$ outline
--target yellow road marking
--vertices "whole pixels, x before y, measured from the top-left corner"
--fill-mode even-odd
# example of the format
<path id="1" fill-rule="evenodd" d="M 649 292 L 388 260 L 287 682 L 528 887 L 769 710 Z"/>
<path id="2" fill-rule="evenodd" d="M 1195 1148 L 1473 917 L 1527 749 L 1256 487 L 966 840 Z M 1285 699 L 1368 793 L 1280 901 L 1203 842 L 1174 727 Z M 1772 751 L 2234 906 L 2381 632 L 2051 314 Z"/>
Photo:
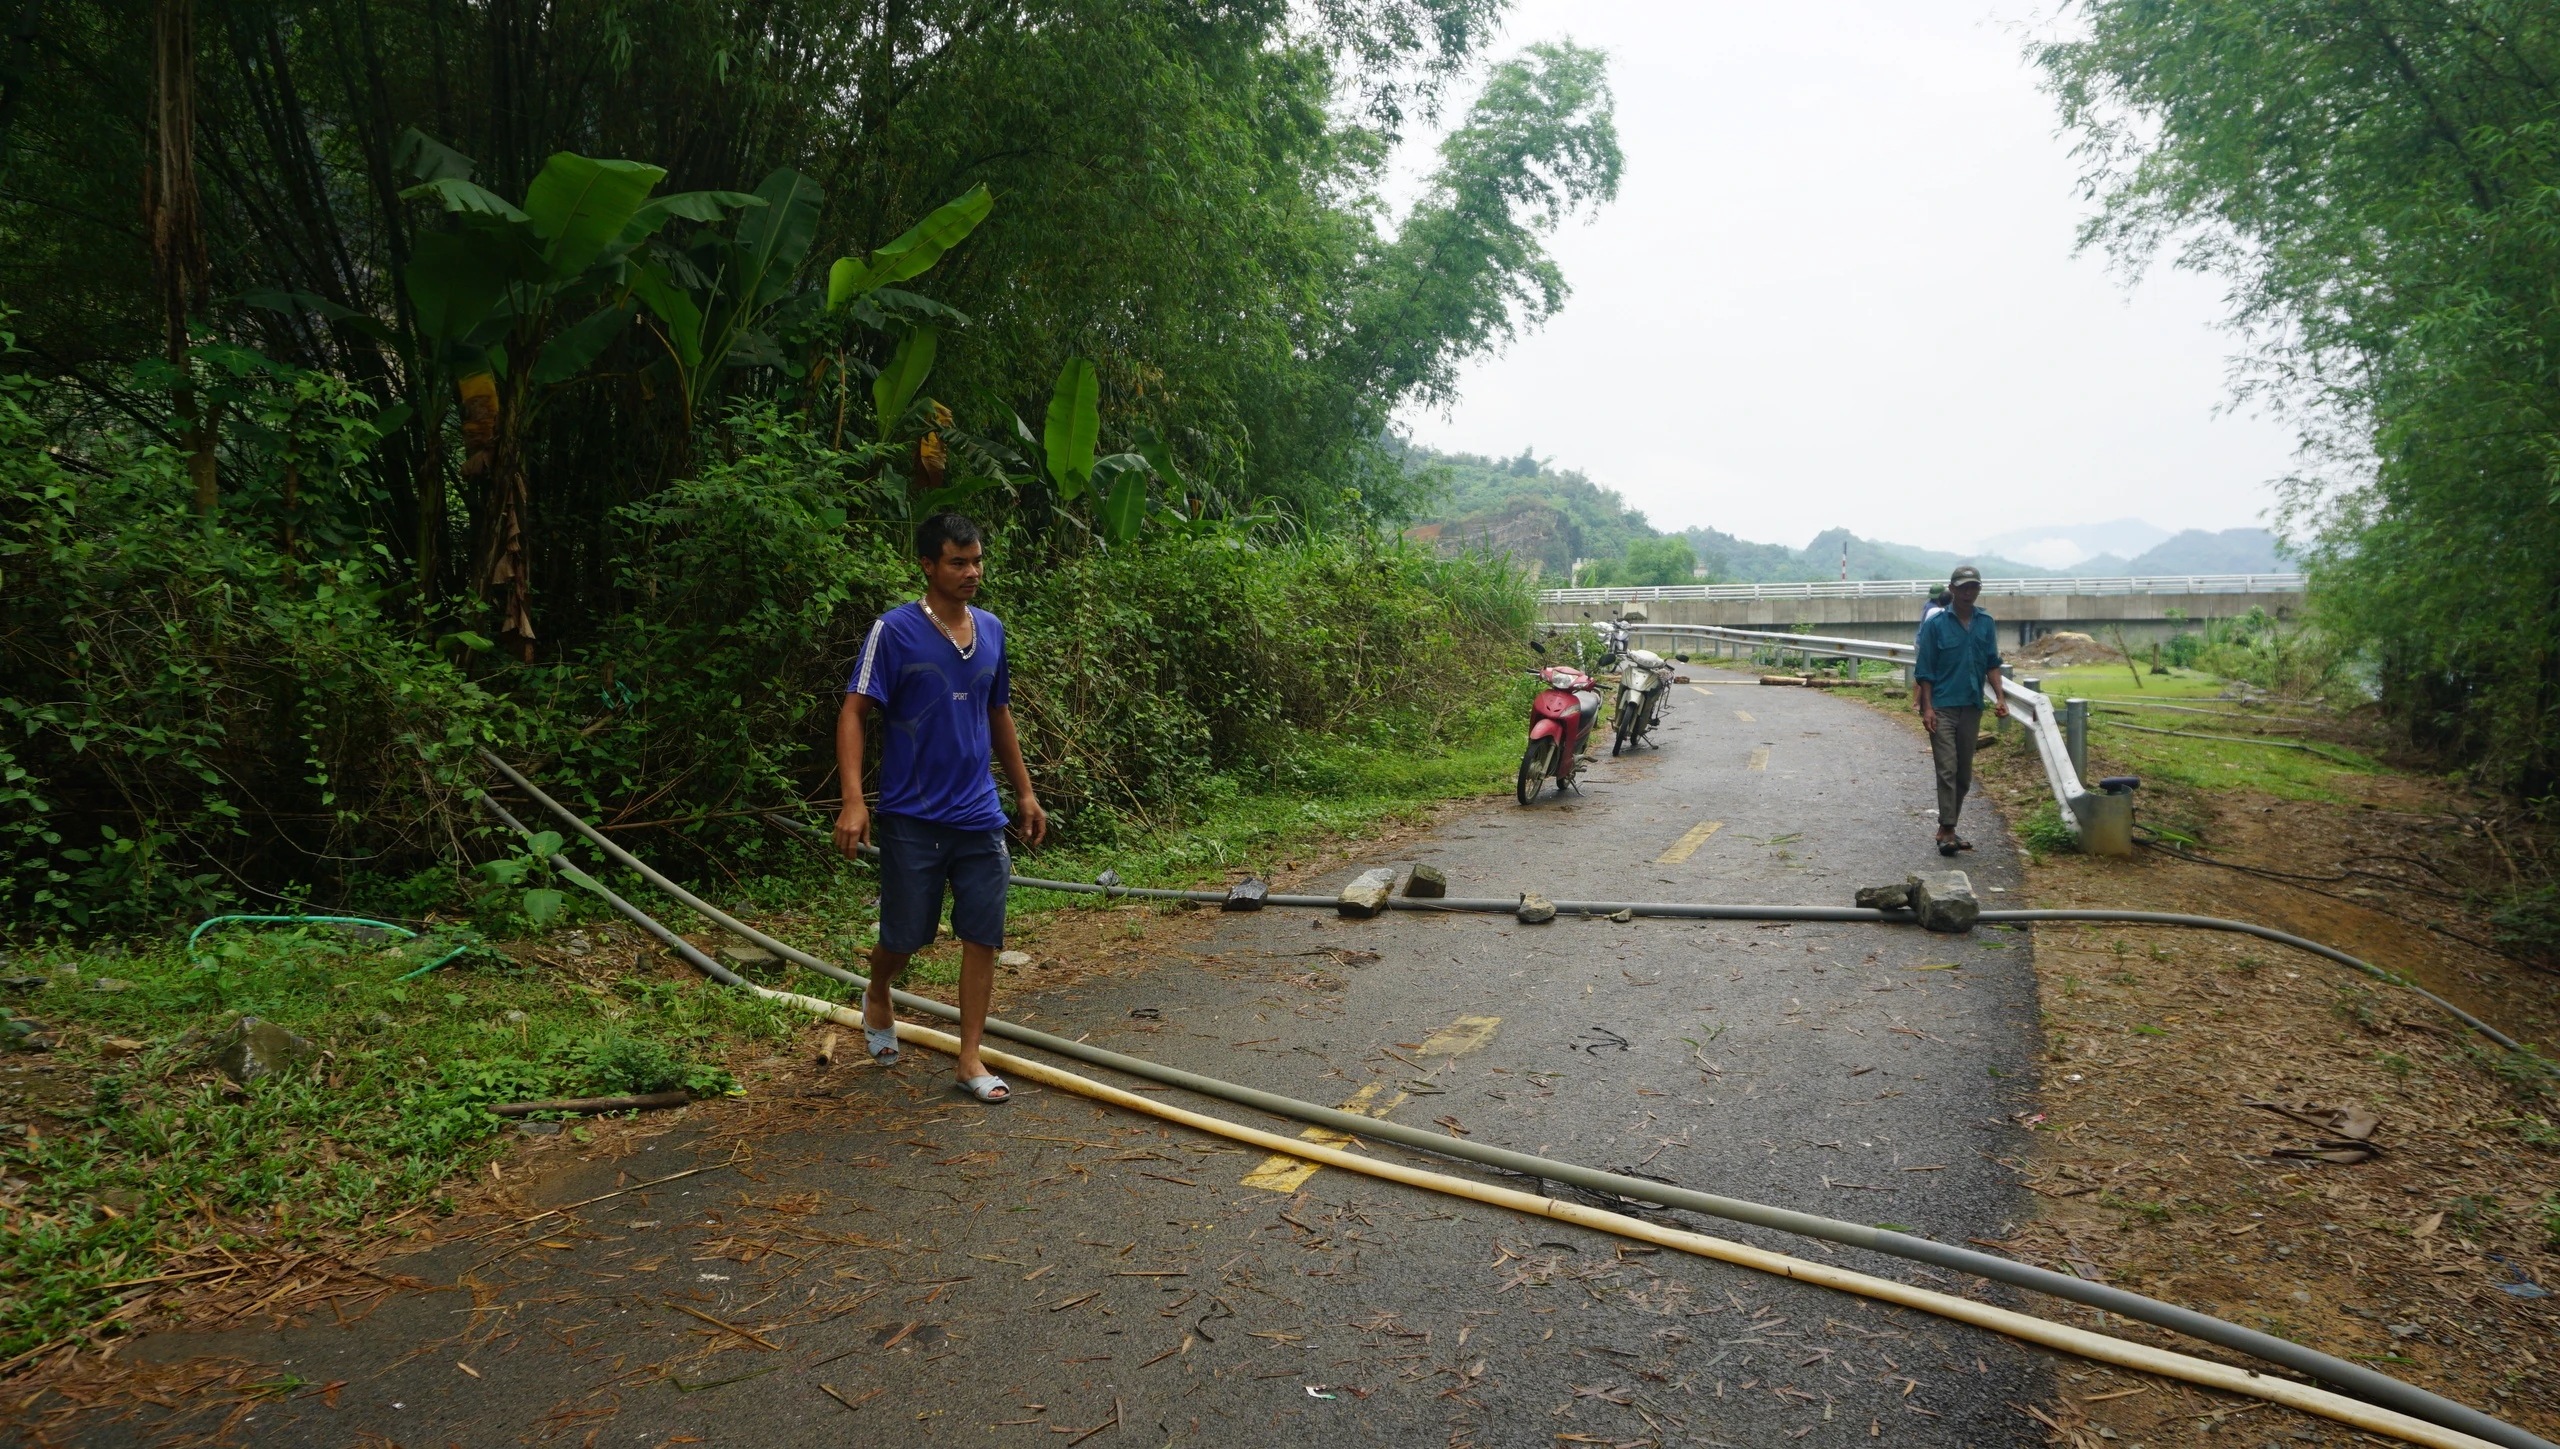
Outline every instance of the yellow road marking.
<path id="1" fill-rule="evenodd" d="M 1743 722 L 1756 722 L 1750 713 L 1740 710 L 1734 710 L 1734 715 L 1737 720 Z"/>
<path id="2" fill-rule="evenodd" d="M 1417 1050 L 1419 1055 L 1457 1057 L 1479 1050 L 1494 1038 L 1502 1019 L 1496 1016 L 1462 1016 L 1426 1037 Z M 1242 1186 L 1293 1194 L 1318 1170 L 1318 1165 L 1286 1154 L 1272 1154 L 1240 1181 Z M 1382 1118 L 1410 1098 L 1408 1093 L 1398 1091 L 1381 1103 L 1376 1100 L 1384 1082 L 1368 1082 L 1341 1104 L 1341 1110 Z M 1299 1133 L 1300 1140 L 1345 1149 L 1357 1146 L 1353 1138 L 1330 1129 L 1310 1126 Z"/>
<path id="3" fill-rule="evenodd" d="M 1494 1016 L 1462 1016 L 1426 1037 L 1419 1050 L 1419 1055 L 1442 1055 L 1452 1057 L 1468 1054 L 1488 1044 L 1497 1031 L 1502 1019 Z"/>
<path id="4" fill-rule="evenodd" d="M 1692 685 L 1691 687 L 1698 693 L 1712 697 L 1713 691 L 1703 686 Z"/>
<path id="5" fill-rule="evenodd" d="M 1769 760 L 1770 752 L 1767 748 L 1760 748 L 1752 751 L 1749 757 L 1748 768 L 1755 771 L 1765 771 Z"/>
<path id="6" fill-rule="evenodd" d="M 1272 1154 L 1240 1181 L 1243 1186 L 1284 1193 L 1294 1193 L 1319 1169 L 1317 1164 L 1283 1154 Z M 1341 1110 L 1382 1118 L 1407 1099 L 1408 1094 L 1400 1091 L 1381 1105 L 1371 1105 L 1383 1083 L 1371 1081 L 1341 1104 Z M 1357 1145 L 1351 1137 L 1326 1128 L 1310 1126 L 1299 1133 L 1299 1139 L 1327 1146 L 1348 1149 Z"/>
<path id="7" fill-rule="evenodd" d="M 1685 861 L 1721 827 L 1721 821 L 1707 821 L 1694 826 L 1657 858 L 1656 864 L 1677 864 Z"/>

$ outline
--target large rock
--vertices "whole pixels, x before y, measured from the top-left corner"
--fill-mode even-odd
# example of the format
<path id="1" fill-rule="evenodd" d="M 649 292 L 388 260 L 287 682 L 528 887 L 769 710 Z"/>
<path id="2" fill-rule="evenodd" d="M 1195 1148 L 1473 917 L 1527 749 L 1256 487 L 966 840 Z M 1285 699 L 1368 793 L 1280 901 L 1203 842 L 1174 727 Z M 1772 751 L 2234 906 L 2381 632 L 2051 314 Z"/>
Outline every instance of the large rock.
<path id="1" fill-rule="evenodd" d="M 1415 865 L 1409 875 L 1403 893 L 1405 897 L 1415 899 L 1441 899 L 1447 896 L 1447 881 L 1444 872 L 1437 866 L 1425 863 Z"/>
<path id="2" fill-rule="evenodd" d="M 1552 902 L 1542 896 L 1532 893 L 1524 893 L 1515 909 L 1515 915 L 1520 922 L 1529 924 L 1550 923 L 1556 918 L 1556 908 Z"/>
<path id="3" fill-rule="evenodd" d="M 255 1017 L 243 1016 L 233 1026 L 215 1049 L 214 1065 L 227 1076 L 244 1086 L 261 1079 L 316 1060 L 320 1052 L 315 1044 L 279 1026 Z"/>
<path id="4" fill-rule="evenodd" d="M 1258 877 L 1249 876 L 1244 880 L 1231 885 L 1221 906 L 1223 912 L 1249 912 L 1263 909 L 1269 894 L 1269 885 Z"/>
<path id="5" fill-rule="evenodd" d="M 1903 883 L 1860 888 L 1855 892 L 1854 903 L 1859 908 L 1885 910 L 1902 910 L 1910 907 L 1909 887 Z"/>
<path id="6" fill-rule="evenodd" d="M 1395 873 L 1392 868 L 1376 868 L 1364 872 L 1343 887 L 1338 898 L 1338 912 L 1345 917 L 1364 919 L 1374 917 L 1383 911 L 1394 889 Z"/>
<path id="7" fill-rule="evenodd" d="M 1913 874 L 1906 882 L 1910 905 L 1917 915 L 1918 923 L 1928 930 L 1942 932 L 1969 932 L 1979 915 L 1980 907 L 1966 874 L 1960 870 Z"/>

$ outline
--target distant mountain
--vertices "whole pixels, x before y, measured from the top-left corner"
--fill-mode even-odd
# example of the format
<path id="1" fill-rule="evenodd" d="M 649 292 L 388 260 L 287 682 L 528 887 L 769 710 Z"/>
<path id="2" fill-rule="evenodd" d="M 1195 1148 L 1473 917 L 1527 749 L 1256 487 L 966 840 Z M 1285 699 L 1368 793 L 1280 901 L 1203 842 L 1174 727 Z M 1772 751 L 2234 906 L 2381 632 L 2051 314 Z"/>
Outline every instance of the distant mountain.
<path id="1" fill-rule="evenodd" d="M 2048 576 L 2057 571 L 1993 555 L 1948 553 L 1860 537 L 1841 527 L 1824 531 L 1802 549 L 1745 542 L 1719 530 L 1700 528 L 1685 531 L 1701 562 L 1717 582 L 1760 583 L 1836 580 L 1843 577 L 1843 550 L 1846 545 L 1846 577 L 1853 580 L 1889 580 L 1942 577 L 1960 563 L 1972 563 L 1988 577 Z"/>
<path id="2" fill-rule="evenodd" d="M 1727 584 L 1839 580 L 1845 545 L 1848 579 L 1885 580 L 1943 577 L 1960 563 L 1972 563 L 1989 578 L 2280 571 L 2274 536 L 2261 529 L 2169 533 L 2137 519 L 2102 524 L 2022 529 L 1988 540 L 1981 552 L 1953 553 L 1864 538 L 1844 528 L 1827 529 L 1802 548 L 1746 541 L 1716 528 L 1682 530 L 1710 581 Z M 1406 536 L 1452 553 L 1466 547 L 1508 553 L 1551 587 L 1570 577 L 1575 560 L 1621 560 L 1632 542 L 1664 536 L 1618 493 L 1573 470 L 1558 470 L 1528 450 L 1510 460 L 1436 451 L 1396 439 L 1390 444 L 1423 488 L 1427 507 Z M 2022 550 L 2004 556 L 1993 544 Z"/>
<path id="3" fill-rule="evenodd" d="M 2214 532 L 2186 529 L 2138 556 L 2115 572 L 2130 575 L 2157 575 L 2291 572 L 2299 566 L 2279 557 L 2280 539 L 2269 531 L 2259 528 L 2237 528 Z M 2072 571 L 2076 573 L 2096 573 L 2085 565 Z"/>
<path id="4" fill-rule="evenodd" d="M 2042 568 L 2087 573 L 2098 559 L 2111 556 L 2119 560 L 2162 544 L 2172 536 L 2168 530 L 2138 519 L 2126 518 L 2104 523 L 2020 528 L 1985 538 L 1977 546 L 1982 552 L 2022 559 Z"/>

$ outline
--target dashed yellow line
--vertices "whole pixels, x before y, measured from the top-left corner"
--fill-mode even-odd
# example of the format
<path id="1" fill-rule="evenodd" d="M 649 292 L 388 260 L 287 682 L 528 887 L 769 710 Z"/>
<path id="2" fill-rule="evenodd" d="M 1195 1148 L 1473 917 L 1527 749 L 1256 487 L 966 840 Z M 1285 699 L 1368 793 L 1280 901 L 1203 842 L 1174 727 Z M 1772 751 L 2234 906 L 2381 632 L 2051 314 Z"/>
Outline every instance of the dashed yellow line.
<path id="1" fill-rule="evenodd" d="M 1283 1193 L 1294 1193 L 1319 1169 L 1317 1164 L 1283 1154 L 1272 1154 L 1240 1181 L 1243 1186 Z M 1341 1110 L 1381 1118 L 1407 1099 L 1408 1094 L 1399 1091 L 1383 1104 L 1371 1106 L 1383 1082 L 1367 1083 L 1341 1104 Z M 1357 1145 L 1352 1137 L 1326 1128 L 1311 1126 L 1301 1131 L 1299 1139 L 1327 1146 L 1348 1149 Z"/>
<path id="2" fill-rule="evenodd" d="M 1694 826 L 1657 858 L 1656 864 L 1676 864 L 1684 862 L 1722 826 L 1720 821 L 1707 821 Z"/>
<path id="3" fill-rule="evenodd" d="M 1750 713 L 1740 710 L 1736 710 L 1732 712 L 1738 721 L 1747 723 L 1756 722 L 1754 718 Z"/>
<path id="4" fill-rule="evenodd" d="M 1748 762 L 1748 769 L 1755 771 L 1765 771 L 1770 757 L 1770 750 L 1766 748 L 1752 750 Z"/>
<path id="5" fill-rule="evenodd" d="M 1693 685 L 1690 687 L 1702 695 L 1706 695 L 1712 697 L 1713 691 L 1703 686 Z"/>
<path id="6" fill-rule="evenodd" d="M 1471 1053 L 1489 1043 L 1501 1024 L 1501 1018 L 1490 1016 L 1462 1016 L 1424 1039 L 1419 1050 L 1419 1055 L 1456 1057 Z"/>
<path id="7" fill-rule="evenodd" d="M 1491 1016 L 1461 1016 L 1425 1038 L 1417 1050 L 1419 1055 L 1457 1057 L 1476 1051 L 1494 1039 L 1502 1018 Z M 1243 1186 L 1283 1193 L 1295 1193 L 1318 1169 L 1318 1165 L 1286 1154 L 1272 1154 L 1240 1181 Z M 1342 1103 L 1340 1110 L 1381 1118 L 1409 1099 L 1409 1094 L 1399 1091 L 1382 1102 L 1376 1100 L 1384 1083 L 1371 1081 Z M 1301 1140 L 1337 1148 L 1351 1148 L 1357 1145 L 1353 1138 L 1326 1128 L 1310 1126 L 1298 1134 Z"/>

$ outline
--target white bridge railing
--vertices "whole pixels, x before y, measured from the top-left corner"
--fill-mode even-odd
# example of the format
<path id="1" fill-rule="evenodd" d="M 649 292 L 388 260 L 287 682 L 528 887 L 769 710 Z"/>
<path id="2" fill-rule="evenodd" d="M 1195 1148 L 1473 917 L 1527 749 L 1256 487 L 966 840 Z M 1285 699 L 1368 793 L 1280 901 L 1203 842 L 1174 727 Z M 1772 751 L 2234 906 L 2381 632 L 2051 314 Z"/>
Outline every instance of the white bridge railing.
<path id="1" fill-rule="evenodd" d="M 1582 603 L 1829 598 L 1918 598 L 1945 584 L 1944 579 L 1919 579 L 1746 584 L 1709 584 L 1551 589 L 1538 591 L 1541 603 Z M 2032 596 L 2158 594 L 2276 594 L 2304 592 L 2305 576 L 2299 573 L 1989 579 L 1983 582 L 1983 595 Z"/>
<path id="2" fill-rule="evenodd" d="M 1906 682 L 1916 659 L 1916 645 L 1782 632 L 1746 630 L 1715 626 L 1632 623 L 1625 626 L 1630 640 L 1668 637 L 1693 653 L 1711 652 L 1749 658 L 1773 654 L 1781 664 L 1791 654 L 1808 661 L 1818 657 L 1881 661 L 1903 669 Z M 2003 675 L 2003 693 L 2034 739 L 2050 788 L 2068 828 L 2078 836 L 2096 798 L 2081 782 L 2062 731 L 2062 704 Z"/>

